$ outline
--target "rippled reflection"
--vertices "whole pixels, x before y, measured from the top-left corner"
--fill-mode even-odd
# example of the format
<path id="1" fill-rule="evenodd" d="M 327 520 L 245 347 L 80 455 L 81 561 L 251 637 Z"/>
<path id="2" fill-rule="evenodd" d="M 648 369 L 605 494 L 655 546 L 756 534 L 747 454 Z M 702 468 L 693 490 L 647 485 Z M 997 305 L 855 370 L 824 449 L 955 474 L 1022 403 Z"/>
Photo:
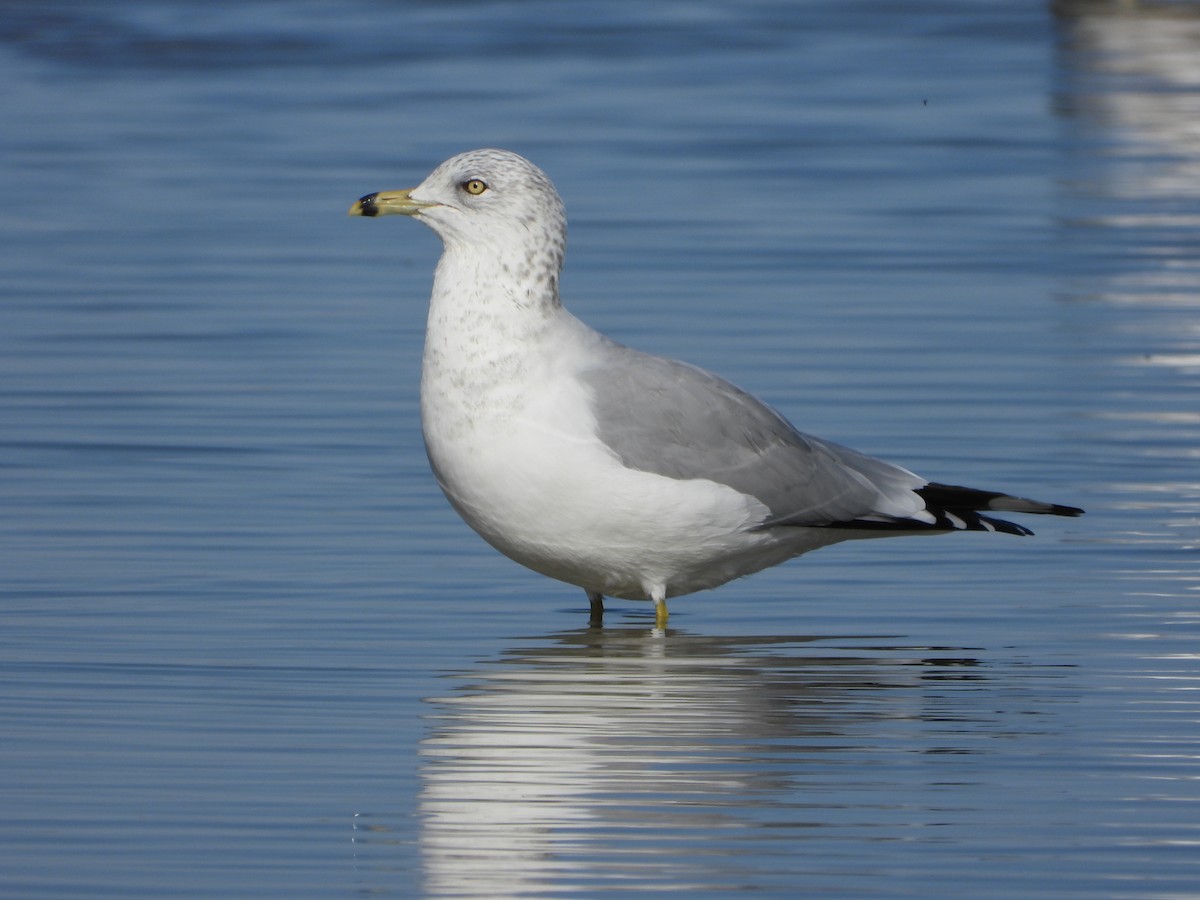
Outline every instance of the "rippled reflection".
<path id="1" fill-rule="evenodd" d="M 1065 236 L 1087 265 L 1078 270 L 1073 294 L 1098 296 L 1117 304 L 1145 304 L 1182 311 L 1180 336 L 1194 342 L 1200 333 L 1194 312 L 1200 305 L 1200 267 L 1197 263 L 1196 225 L 1200 220 L 1200 81 L 1200 6 L 1193 4 L 1119 4 L 1078 0 L 1055 4 L 1063 22 L 1062 76 L 1056 98 L 1056 109 L 1067 130 L 1063 196 Z M 1177 353 L 1137 355 L 1130 362 L 1164 362 L 1194 367 L 1200 357 L 1192 346 Z"/>
<path id="2" fill-rule="evenodd" d="M 1105 174 L 1107 189 L 1116 197 L 1176 199 L 1181 196 L 1200 196 L 1200 131 L 1194 126 L 1200 107 L 1200 7 L 1193 3 L 1159 3 L 1133 4 L 1076 0 L 1055 4 L 1066 25 L 1068 42 L 1068 91 L 1072 95 L 1064 110 L 1084 117 L 1120 138 L 1132 139 L 1159 152 L 1158 158 L 1143 158 L 1138 165 L 1116 166 Z M 1176 209 L 1124 218 L 1125 225 L 1159 224 L 1195 227 L 1196 212 Z M 1106 149 L 1117 159 L 1137 159 L 1137 146 L 1117 144 Z"/>
<path id="3" fill-rule="evenodd" d="M 1098 296 L 1117 304 L 1146 304 L 1184 312 L 1181 336 L 1195 340 L 1200 333 L 1194 311 L 1200 304 L 1200 267 L 1197 263 L 1196 225 L 1200 220 L 1200 132 L 1196 125 L 1200 112 L 1200 6 L 1193 4 L 1149 4 L 1145 6 L 1076 0 L 1055 4 L 1063 23 L 1060 83 L 1055 105 L 1068 136 L 1063 180 L 1064 235 L 1082 263 L 1070 292 L 1078 297 Z M 1194 366 L 1200 357 L 1191 348 L 1174 355 L 1182 366 Z M 1162 361 L 1162 355 L 1139 355 L 1129 361 Z"/>
<path id="4" fill-rule="evenodd" d="M 971 754 L 990 727 L 985 716 L 963 714 L 954 699 L 956 690 L 975 690 L 986 680 L 977 662 L 964 650 L 902 647 L 883 638 L 715 637 L 637 628 L 594 628 L 539 638 L 466 676 L 445 696 L 429 701 L 433 708 L 430 736 L 425 740 L 420 810 L 426 891 L 429 895 L 520 896 L 539 890 L 606 885 L 714 888 L 739 884 L 742 852 L 761 885 L 764 858 L 788 859 L 802 840 L 824 831 L 913 840 L 939 816 L 924 781 L 938 777 L 936 764 L 927 772 L 919 760 L 928 754 Z M 877 769 L 881 753 L 913 755 L 914 784 L 896 784 L 896 759 Z M 888 806 L 880 806 L 880 778 L 889 783 Z M 831 871 L 850 863 L 830 861 Z"/>
<path id="5" fill-rule="evenodd" d="M 1200 6 L 1193 3 L 1126 3 L 1062 0 L 1054 5 L 1062 23 L 1061 78 L 1055 105 L 1066 132 L 1061 208 L 1062 239 L 1074 262 L 1061 287 L 1066 298 L 1104 309 L 1078 337 L 1085 346 L 1095 405 L 1083 413 L 1094 424 L 1085 444 L 1091 454 L 1110 457 L 1127 477 L 1104 486 L 1112 509 L 1121 511 L 1125 529 L 1106 538 L 1133 547 L 1155 546 L 1172 551 L 1200 546 L 1200 481 L 1195 472 L 1200 453 L 1200 255 L 1200 127 Z"/>

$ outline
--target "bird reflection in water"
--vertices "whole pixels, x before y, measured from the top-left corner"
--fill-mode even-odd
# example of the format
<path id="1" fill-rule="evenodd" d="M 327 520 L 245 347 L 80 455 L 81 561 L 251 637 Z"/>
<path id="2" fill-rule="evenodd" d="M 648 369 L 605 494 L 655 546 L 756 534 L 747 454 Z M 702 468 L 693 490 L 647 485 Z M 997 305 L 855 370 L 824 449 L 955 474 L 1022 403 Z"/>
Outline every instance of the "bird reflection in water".
<path id="1" fill-rule="evenodd" d="M 739 870 L 766 853 L 788 857 L 798 839 L 827 827 L 906 828 L 932 814 L 915 783 L 911 809 L 877 809 L 878 753 L 967 752 L 972 741 L 955 746 L 953 737 L 989 727 L 955 688 L 974 690 L 987 679 L 978 661 L 963 649 L 907 647 L 888 637 L 714 636 L 656 629 L 591 627 L 537 638 L 466 675 L 449 695 L 430 700 L 430 735 L 424 742 L 420 803 L 422 855 L 428 896 L 526 896 L 541 891 L 621 886 L 625 889 L 688 885 L 710 888 L 739 883 Z"/>

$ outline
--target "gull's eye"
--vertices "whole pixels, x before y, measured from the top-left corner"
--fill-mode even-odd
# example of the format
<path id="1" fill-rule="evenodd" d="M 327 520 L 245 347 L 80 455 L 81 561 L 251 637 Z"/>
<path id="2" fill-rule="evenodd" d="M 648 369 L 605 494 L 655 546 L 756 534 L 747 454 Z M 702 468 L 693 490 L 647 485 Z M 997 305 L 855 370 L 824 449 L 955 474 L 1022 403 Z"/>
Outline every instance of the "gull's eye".
<path id="1" fill-rule="evenodd" d="M 478 196 L 485 192 L 489 187 L 483 180 L 475 178 L 466 181 L 462 184 L 462 188 L 469 194 Z"/>

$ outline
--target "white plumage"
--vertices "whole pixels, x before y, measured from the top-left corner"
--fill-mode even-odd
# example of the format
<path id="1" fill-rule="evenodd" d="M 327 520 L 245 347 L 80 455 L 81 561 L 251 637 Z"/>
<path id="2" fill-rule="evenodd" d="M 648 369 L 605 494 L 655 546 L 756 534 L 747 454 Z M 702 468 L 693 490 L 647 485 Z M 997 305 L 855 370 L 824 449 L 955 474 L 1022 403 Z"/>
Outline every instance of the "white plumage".
<path id="1" fill-rule="evenodd" d="M 993 493 L 930 483 L 903 468 L 800 433 L 762 402 L 700 368 L 634 351 L 596 333 L 563 309 L 557 282 L 565 250 L 566 218 L 560 198 L 545 173 L 513 152 L 479 149 L 448 159 L 413 190 L 368 194 L 350 209 L 353 215 L 409 214 L 433 228 L 445 243 L 430 301 L 421 386 L 422 423 L 430 462 L 445 495 L 468 523 L 498 550 L 535 571 L 585 588 L 598 615 L 604 595 L 655 601 L 659 624 L 666 622 L 666 598 L 715 586 L 828 544 L 846 539 L 967 529 L 1029 534 L 1022 526 L 978 514 L 981 509 L 1078 516 L 1080 510 Z"/>

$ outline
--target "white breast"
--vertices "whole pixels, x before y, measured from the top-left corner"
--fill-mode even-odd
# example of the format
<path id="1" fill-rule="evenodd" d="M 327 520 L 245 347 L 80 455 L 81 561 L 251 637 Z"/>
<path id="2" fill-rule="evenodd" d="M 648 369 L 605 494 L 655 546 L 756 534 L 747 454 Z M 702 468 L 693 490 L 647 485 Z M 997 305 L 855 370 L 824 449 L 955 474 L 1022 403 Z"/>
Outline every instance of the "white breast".
<path id="1" fill-rule="evenodd" d="M 522 352 L 514 353 L 492 342 L 470 354 L 427 352 L 422 384 L 423 427 L 431 462 L 445 494 L 467 522 L 497 549 L 533 570 L 612 596 L 646 597 L 652 586 L 663 584 L 673 595 L 716 584 L 770 563 L 756 560 L 753 550 L 759 546 L 775 563 L 793 554 L 779 550 L 779 538 L 747 530 L 769 514 L 761 502 L 721 484 L 701 479 L 682 481 L 626 468 L 599 440 L 586 387 L 575 376 L 574 360 L 590 339 L 583 326 L 566 315 L 546 325 L 535 342 L 524 334 Z"/>

